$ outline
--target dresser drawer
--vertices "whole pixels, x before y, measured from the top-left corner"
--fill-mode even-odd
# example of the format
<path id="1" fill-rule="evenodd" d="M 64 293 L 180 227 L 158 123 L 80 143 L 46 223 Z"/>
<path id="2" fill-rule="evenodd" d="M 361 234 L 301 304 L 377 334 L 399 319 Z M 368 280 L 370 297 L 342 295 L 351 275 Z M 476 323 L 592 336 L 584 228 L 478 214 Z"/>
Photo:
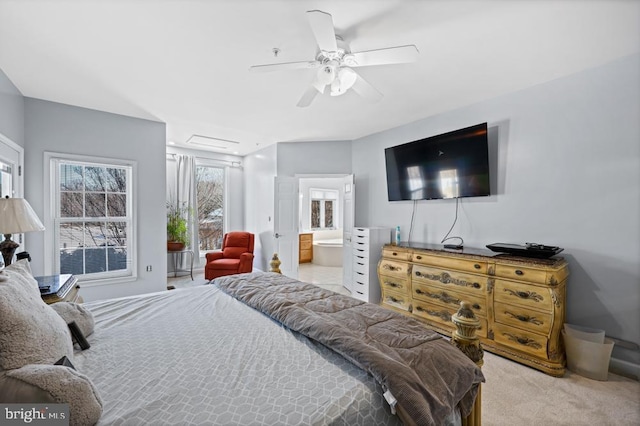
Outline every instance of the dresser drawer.
<path id="1" fill-rule="evenodd" d="M 410 287 L 408 278 L 402 278 L 392 277 L 384 275 L 379 275 L 380 284 L 382 291 L 391 291 L 403 294 L 409 297 L 410 291 Z"/>
<path id="2" fill-rule="evenodd" d="M 364 273 L 368 274 L 369 273 L 369 269 L 368 260 L 364 261 L 358 257 L 354 257 L 353 259 L 352 266 L 352 270 L 355 272 Z"/>
<path id="3" fill-rule="evenodd" d="M 494 317 L 496 322 L 515 327 L 547 336 L 550 332 L 552 324 L 552 315 L 548 313 L 544 313 L 521 308 L 514 305 L 509 305 L 497 302 L 494 306 Z"/>
<path id="4" fill-rule="evenodd" d="M 408 279 L 410 272 L 410 264 L 388 260 L 386 259 L 381 259 L 378 266 L 378 273 L 382 275 L 386 275 L 392 277 L 403 278 Z"/>
<path id="5" fill-rule="evenodd" d="M 370 242 L 370 237 L 368 232 L 359 232 L 358 229 L 354 229 L 354 231 L 352 234 L 352 242 L 355 246 L 356 243 L 365 244 L 368 246 Z"/>
<path id="6" fill-rule="evenodd" d="M 409 295 L 386 290 L 383 290 L 382 299 L 382 304 L 391 306 L 397 309 L 409 312 L 411 311 L 411 300 Z"/>
<path id="7" fill-rule="evenodd" d="M 365 256 L 369 257 L 370 249 L 368 243 L 358 242 L 354 242 L 352 239 L 352 247 L 353 253 L 354 255 Z"/>
<path id="8" fill-rule="evenodd" d="M 548 341 L 546 337 L 516 328 L 495 323 L 493 328 L 494 334 L 494 341 L 517 350 L 542 358 L 547 358 L 547 345 Z"/>
<path id="9" fill-rule="evenodd" d="M 360 300 L 369 301 L 369 292 L 368 281 L 363 282 L 362 280 L 357 281 L 355 279 L 352 286 L 352 296 Z"/>
<path id="10" fill-rule="evenodd" d="M 402 261 L 411 261 L 411 253 L 406 250 L 399 248 L 389 248 L 389 246 L 384 246 L 382 253 L 382 257 L 384 258 L 397 260 Z"/>
<path id="11" fill-rule="evenodd" d="M 488 277 L 484 276 L 454 271 L 445 271 L 440 269 L 419 265 L 414 265 L 412 271 L 412 281 L 418 283 L 422 283 L 444 289 L 451 289 L 474 295 L 481 297 L 485 293 Z"/>
<path id="12" fill-rule="evenodd" d="M 548 284 L 547 279 L 547 271 L 538 269 L 513 265 L 495 264 L 495 275 L 499 277 L 521 281 L 534 282 L 532 283 Z"/>
<path id="13" fill-rule="evenodd" d="M 449 307 L 457 311 L 460 307 L 460 303 L 464 301 L 470 303 L 474 314 L 487 317 L 486 302 L 484 297 L 479 297 L 466 294 L 449 289 L 446 290 L 414 281 L 412 288 L 413 298 Z"/>
<path id="14" fill-rule="evenodd" d="M 446 307 L 439 305 L 414 299 L 413 302 L 413 314 L 426 320 L 431 321 L 450 331 L 454 331 L 455 327 L 452 321 L 452 316 L 457 313 L 459 307 Z M 487 337 L 487 320 L 483 317 L 477 317 L 480 323 L 480 328 L 476 330 L 476 335 L 485 338 Z"/>
<path id="15" fill-rule="evenodd" d="M 520 283 L 512 281 L 495 279 L 494 300 L 495 303 L 500 303 L 514 305 L 526 308 L 532 308 L 544 312 L 553 313 L 553 305 L 550 290 L 544 287 Z"/>
<path id="16" fill-rule="evenodd" d="M 454 270 L 470 272 L 481 274 L 486 274 L 488 269 L 488 261 L 449 257 L 443 257 L 435 255 L 427 255 L 418 252 L 413 254 L 411 261 L 415 263 L 432 266 L 448 270 Z"/>

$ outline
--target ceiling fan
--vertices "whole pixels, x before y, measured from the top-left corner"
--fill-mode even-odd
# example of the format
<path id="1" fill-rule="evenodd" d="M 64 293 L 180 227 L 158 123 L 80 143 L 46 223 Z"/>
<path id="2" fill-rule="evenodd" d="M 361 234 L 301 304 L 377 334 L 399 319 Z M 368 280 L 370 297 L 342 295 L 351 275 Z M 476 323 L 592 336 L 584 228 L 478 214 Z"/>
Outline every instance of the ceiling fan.
<path id="1" fill-rule="evenodd" d="M 364 98 L 373 102 L 379 101 L 383 95 L 352 69 L 364 66 L 383 65 L 413 62 L 417 60 L 419 52 L 415 45 L 408 45 L 357 52 L 351 52 L 347 43 L 339 36 L 335 34 L 332 17 L 329 13 L 315 10 L 305 12 L 316 40 L 319 50 L 315 60 L 250 66 L 250 72 L 266 72 L 295 69 L 317 69 L 314 80 L 298 102 L 297 107 L 308 107 L 318 94 L 324 94 L 327 87 L 331 96 L 339 96 L 351 89 Z"/>

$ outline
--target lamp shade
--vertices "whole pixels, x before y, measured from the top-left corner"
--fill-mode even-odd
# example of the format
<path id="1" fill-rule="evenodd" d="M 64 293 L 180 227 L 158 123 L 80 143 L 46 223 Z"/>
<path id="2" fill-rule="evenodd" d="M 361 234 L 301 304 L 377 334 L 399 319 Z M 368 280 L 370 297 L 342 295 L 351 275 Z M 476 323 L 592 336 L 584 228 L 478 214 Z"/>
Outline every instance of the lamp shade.
<path id="1" fill-rule="evenodd" d="M 28 202 L 22 198 L 0 198 L 0 234 L 13 234 L 36 231 L 42 231 L 46 229 Z"/>

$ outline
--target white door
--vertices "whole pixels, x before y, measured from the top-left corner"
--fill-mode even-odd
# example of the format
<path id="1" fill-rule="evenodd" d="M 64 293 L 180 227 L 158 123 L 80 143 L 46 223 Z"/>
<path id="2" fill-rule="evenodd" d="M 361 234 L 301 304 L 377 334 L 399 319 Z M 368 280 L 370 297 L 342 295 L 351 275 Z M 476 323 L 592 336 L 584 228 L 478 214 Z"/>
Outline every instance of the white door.
<path id="1" fill-rule="evenodd" d="M 297 177 L 276 177 L 274 186 L 275 198 L 274 206 L 275 210 L 274 219 L 274 248 L 281 262 L 280 268 L 283 274 L 292 278 L 298 278 L 299 257 L 298 246 L 299 231 L 298 228 L 299 181 Z"/>
<path id="2" fill-rule="evenodd" d="M 343 178 L 344 197 L 343 220 L 343 286 L 350 291 L 352 291 L 353 284 L 352 269 L 353 256 L 352 235 L 354 226 L 355 210 L 355 188 L 354 175 L 349 175 Z"/>

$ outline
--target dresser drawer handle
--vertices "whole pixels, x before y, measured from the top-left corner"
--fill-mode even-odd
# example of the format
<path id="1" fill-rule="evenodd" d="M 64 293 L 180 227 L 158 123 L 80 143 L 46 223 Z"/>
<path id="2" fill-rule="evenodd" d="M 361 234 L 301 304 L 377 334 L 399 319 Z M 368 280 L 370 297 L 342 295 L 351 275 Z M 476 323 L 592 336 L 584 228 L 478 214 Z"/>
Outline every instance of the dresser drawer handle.
<path id="1" fill-rule="evenodd" d="M 515 274 L 520 276 L 524 275 L 524 272 L 520 270 L 515 270 Z"/>
<path id="2" fill-rule="evenodd" d="M 422 290 L 418 289 L 417 290 L 416 288 L 415 293 L 420 295 L 425 294 Z"/>
<path id="3" fill-rule="evenodd" d="M 481 265 L 477 264 L 474 264 L 474 268 L 477 269 L 481 269 Z"/>
<path id="4" fill-rule="evenodd" d="M 399 254 L 395 252 L 392 253 L 393 256 L 397 256 Z"/>
<path id="5" fill-rule="evenodd" d="M 545 299 L 542 296 L 534 292 L 530 291 L 516 291 L 506 288 L 505 287 L 504 291 L 507 292 L 513 296 L 519 297 L 519 298 L 527 300 L 532 300 L 536 302 L 541 302 Z"/>
<path id="6" fill-rule="evenodd" d="M 386 269 L 392 271 L 397 271 L 401 269 L 400 267 L 396 267 L 391 265 L 385 264 L 383 265 L 383 269 Z"/>
<path id="7" fill-rule="evenodd" d="M 527 337 L 519 336 L 508 333 L 503 333 L 503 335 L 507 337 L 510 340 L 522 345 L 535 348 L 539 350 L 542 346 L 534 340 Z"/>
<path id="8" fill-rule="evenodd" d="M 481 285 L 479 283 L 475 282 L 474 282 L 472 286 L 477 289 L 481 288 Z"/>
<path id="9" fill-rule="evenodd" d="M 423 259 L 422 258 L 422 256 L 418 255 L 415 257 L 419 260 Z"/>
<path id="10" fill-rule="evenodd" d="M 393 288 L 400 288 L 403 287 L 399 284 L 392 282 L 386 282 L 387 285 Z"/>
<path id="11" fill-rule="evenodd" d="M 519 314 L 515 314 L 505 310 L 505 314 L 509 316 L 522 322 L 535 324 L 536 325 L 542 325 L 543 321 L 539 320 L 535 317 L 532 317 L 527 315 Z"/>
<path id="12" fill-rule="evenodd" d="M 479 310 L 481 309 L 481 306 L 478 304 L 476 303 L 472 305 L 473 310 L 474 309 Z"/>

